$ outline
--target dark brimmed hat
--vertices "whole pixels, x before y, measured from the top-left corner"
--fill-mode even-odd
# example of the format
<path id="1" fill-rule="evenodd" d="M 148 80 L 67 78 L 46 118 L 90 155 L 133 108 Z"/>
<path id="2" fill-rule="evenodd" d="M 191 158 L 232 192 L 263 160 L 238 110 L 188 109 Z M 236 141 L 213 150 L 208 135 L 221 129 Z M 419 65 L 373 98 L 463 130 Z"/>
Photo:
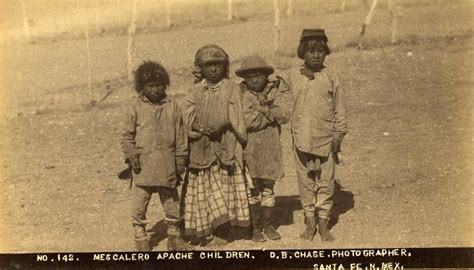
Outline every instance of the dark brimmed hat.
<path id="1" fill-rule="evenodd" d="M 328 42 L 328 39 L 325 33 L 325 30 L 323 29 L 304 29 L 301 35 L 300 42 L 311 39 L 321 39 L 325 41 L 326 42 Z"/>
<path id="2" fill-rule="evenodd" d="M 318 42 L 322 42 L 325 49 L 327 55 L 331 54 L 330 48 L 327 44 L 328 40 L 324 29 L 304 29 L 301 35 L 300 42 L 297 50 L 297 54 L 300 59 L 304 59 L 304 55 L 306 47 L 307 41 L 310 40 L 318 40 Z"/>
<path id="3" fill-rule="evenodd" d="M 265 60 L 261 57 L 257 55 L 256 55 L 245 58 L 242 62 L 241 67 L 235 71 L 236 76 L 243 77 L 250 73 L 261 72 L 267 75 L 271 75 L 274 71 L 274 68 L 268 65 L 267 64 Z"/>

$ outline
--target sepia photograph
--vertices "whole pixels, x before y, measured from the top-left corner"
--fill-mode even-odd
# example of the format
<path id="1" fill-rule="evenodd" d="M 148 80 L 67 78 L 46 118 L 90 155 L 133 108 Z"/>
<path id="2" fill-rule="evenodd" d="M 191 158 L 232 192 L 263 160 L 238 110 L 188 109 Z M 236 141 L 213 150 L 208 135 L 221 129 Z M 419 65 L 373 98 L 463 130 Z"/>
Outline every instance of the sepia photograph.
<path id="1" fill-rule="evenodd" d="M 0 182 L 0 254 L 99 252 L 223 251 L 205 256 L 244 259 L 248 254 L 237 251 L 306 250 L 291 256 L 318 257 L 316 250 L 347 249 L 378 249 L 431 248 L 470 248 L 474 248 L 473 127 L 474 46 L 473 0 L 39 0 L 1 0 L 0 5 Z"/>

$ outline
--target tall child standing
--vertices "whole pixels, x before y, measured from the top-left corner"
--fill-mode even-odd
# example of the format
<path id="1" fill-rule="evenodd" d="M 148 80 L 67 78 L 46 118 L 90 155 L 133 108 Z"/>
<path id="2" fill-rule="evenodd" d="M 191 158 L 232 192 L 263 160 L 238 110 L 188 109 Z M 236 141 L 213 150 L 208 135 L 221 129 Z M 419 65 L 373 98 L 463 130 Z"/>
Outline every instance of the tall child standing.
<path id="1" fill-rule="evenodd" d="M 146 226 L 147 222 L 146 213 L 152 193 L 158 193 L 166 216 L 165 221 L 168 225 L 167 233 L 168 237 L 167 250 L 185 249 L 185 244 L 181 238 L 178 224 L 181 220 L 177 187 L 177 175 L 184 173 L 187 160 L 187 140 L 181 113 L 175 101 L 166 95 L 167 90 L 170 84 L 169 75 L 161 65 L 152 61 L 146 61 L 135 71 L 135 89 L 138 94 L 130 103 L 127 110 L 121 135 L 121 146 L 125 160 L 133 168 L 133 192 L 132 223 L 135 233 L 136 246 L 139 251 L 150 251 Z"/>
<path id="2" fill-rule="evenodd" d="M 327 44 L 328 39 L 323 29 L 305 29 L 302 33 L 297 53 L 299 58 L 304 60 L 304 64 L 290 74 L 288 81 L 293 94 L 294 104 L 291 120 L 291 125 L 300 197 L 304 212 L 306 228 L 300 236 L 304 240 L 312 241 L 318 228 L 322 241 L 333 241 L 334 239 L 327 226 L 331 214 L 335 184 L 335 165 L 338 160 L 337 155 L 341 148 L 341 143 L 347 131 L 347 123 L 346 108 L 344 102 L 344 92 L 335 73 L 327 68 L 324 64 L 326 56 L 330 54 L 330 50 Z"/>
<path id="3" fill-rule="evenodd" d="M 224 224 L 230 221 L 231 225 L 247 227 L 250 221 L 245 181 L 242 171 L 243 162 L 242 149 L 247 137 L 243 116 L 241 95 L 239 85 L 229 80 L 229 58 L 226 52 L 218 46 L 212 44 L 204 46 L 197 51 L 195 58 L 195 69 L 193 73 L 196 77 L 195 84 L 185 99 L 183 107 L 186 115 L 185 119 L 188 132 L 190 152 L 189 174 L 186 180 L 185 205 L 185 228 L 186 234 L 195 236 L 205 243 L 211 239 L 215 245 L 221 245 L 227 243 L 228 229 Z"/>

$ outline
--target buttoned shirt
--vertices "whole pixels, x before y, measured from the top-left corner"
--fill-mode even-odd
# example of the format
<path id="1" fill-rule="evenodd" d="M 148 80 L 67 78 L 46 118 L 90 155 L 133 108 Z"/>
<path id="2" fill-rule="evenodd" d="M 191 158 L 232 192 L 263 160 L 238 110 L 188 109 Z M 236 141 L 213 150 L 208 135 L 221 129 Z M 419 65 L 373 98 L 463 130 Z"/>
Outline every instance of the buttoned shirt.
<path id="1" fill-rule="evenodd" d="M 287 80 L 293 95 L 294 102 L 291 120 L 291 126 L 292 134 L 295 146 L 301 151 L 320 156 L 328 156 L 330 152 L 330 147 L 332 139 L 336 134 L 343 134 L 347 133 L 347 112 L 344 100 L 344 92 L 335 73 L 326 68 L 314 74 L 314 79 L 310 79 L 300 73 L 300 67 L 291 71 Z"/>

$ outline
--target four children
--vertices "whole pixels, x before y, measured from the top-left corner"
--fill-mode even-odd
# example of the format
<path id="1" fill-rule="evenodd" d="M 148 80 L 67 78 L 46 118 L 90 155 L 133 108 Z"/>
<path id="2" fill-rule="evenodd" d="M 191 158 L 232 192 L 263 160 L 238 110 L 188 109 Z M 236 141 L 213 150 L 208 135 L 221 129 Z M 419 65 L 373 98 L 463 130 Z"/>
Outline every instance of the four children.
<path id="1" fill-rule="evenodd" d="M 167 72 L 161 65 L 149 61 L 142 63 L 135 73 L 135 86 L 138 96 L 130 103 L 124 123 L 121 144 L 125 160 L 133 171 L 133 195 L 132 224 L 135 230 L 135 239 L 138 250 L 150 250 L 145 229 L 147 207 L 152 193 L 159 193 L 168 226 L 168 250 L 188 249 L 181 237 L 180 228 L 184 227 L 185 235 L 194 237 L 197 243 L 220 245 L 227 243 L 229 235 L 229 222 L 231 226 L 247 227 L 252 223 L 252 241 L 259 242 L 281 239 L 280 235 L 273 226 L 272 211 L 275 204 L 274 186 L 284 175 L 280 140 L 281 126 L 289 121 L 292 103 L 291 125 L 299 191 L 305 217 L 306 228 L 300 237 L 305 240 L 313 240 L 318 227 L 323 242 L 335 240 L 327 227 L 333 203 L 335 166 L 343 138 L 347 131 L 346 114 L 342 90 L 336 76 L 324 66 L 325 57 L 330 53 L 324 29 L 304 29 L 298 49 L 298 57 L 304 60 L 304 65 L 291 73 L 286 81 L 277 76 L 275 80 L 268 77 L 275 71 L 260 56 L 254 56 L 244 59 L 236 75 L 244 79 L 239 85 L 229 80 L 229 57 L 223 49 L 213 44 L 204 46 L 196 52 L 194 67 L 195 84 L 186 97 L 182 106 L 183 115 L 173 99 L 166 96 L 166 91 L 170 84 Z M 180 211 L 177 187 L 177 177 L 187 169 L 182 195 L 183 204 Z M 184 216 L 184 226 L 179 226 Z M 245 170 L 250 179 L 244 177 Z"/>

